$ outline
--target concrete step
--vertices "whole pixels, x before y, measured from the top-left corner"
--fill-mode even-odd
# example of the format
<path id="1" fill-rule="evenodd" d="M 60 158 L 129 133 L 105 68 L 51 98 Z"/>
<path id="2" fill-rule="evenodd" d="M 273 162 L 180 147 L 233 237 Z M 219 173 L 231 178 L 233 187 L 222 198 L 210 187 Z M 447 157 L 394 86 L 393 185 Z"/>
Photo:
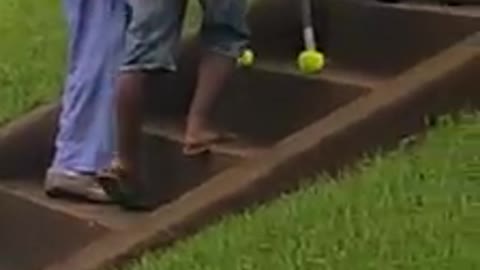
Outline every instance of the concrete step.
<path id="1" fill-rule="evenodd" d="M 454 7 L 435 5 L 423 5 L 407 3 L 397 4 L 388 4 L 373 0 L 314 0 L 314 24 L 320 49 L 325 53 L 333 70 L 342 70 L 350 74 L 367 74 L 367 77 L 390 79 L 404 72 L 410 67 L 436 54 L 478 30 L 480 26 L 480 11 L 478 6 Z M 264 0 L 250 12 L 250 21 L 252 29 L 252 46 L 257 54 L 258 61 L 293 62 L 303 49 L 302 30 L 298 0 Z"/>
<path id="2" fill-rule="evenodd" d="M 188 157 L 183 155 L 181 151 L 181 144 L 159 135 L 153 126 L 146 127 L 147 133 L 143 137 L 142 166 L 144 184 L 148 185 L 146 196 L 152 196 L 156 198 L 163 204 L 176 199 L 189 190 L 193 188 L 217 173 L 231 166 L 237 162 L 241 161 L 242 157 L 229 154 L 215 152 L 208 155 L 203 155 L 196 157 Z M 90 223 L 94 223 L 115 230 L 124 229 L 141 221 L 142 215 L 131 215 L 114 206 L 110 206 L 80 203 L 76 201 L 55 200 L 46 197 L 42 189 L 43 178 L 33 178 L 29 179 L 1 179 L 0 186 L 12 195 L 20 197 L 27 201 L 44 207 Z"/>
<path id="3" fill-rule="evenodd" d="M 143 223 L 150 217 L 150 213 L 140 213 L 126 212 L 117 206 L 88 204 L 83 202 L 52 199 L 45 195 L 42 188 L 43 178 L 33 178 L 29 179 L 0 179 L 0 241 L 2 245 L 0 252 L 0 270 L 22 269 L 35 270 L 40 269 L 74 253 L 91 242 L 99 239 L 110 232 L 117 232 L 126 230 L 133 226 Z M 181 152 L 181 144 L 154 133 L 146 134 L 143 139 L 143 182 L 146 186 L 147 193 L 143 195 L 156 200 L 159 207 L 177 199 L 192 189 L 200 185 L 221 171 L 241 161 L 242 157 L 219 153 L 214 153 L 193 158 L 185 157 Z M 25 254 L 29 254 L 28 260 L 24 259 Z M 152 127 L 148 131 L 156 131 Z"/>
<path id="4" fill-rule="evenodd" d="M 83 202 L 75 201 L 53 199 L 46 196 L 42 188 L 42 179 L 16 179 L 14 180 L 2 180 L 0 187 L 11 196 L 15 196 L 23 200 L 42 207 L 53 213 L 55 213 L 79 220 L 87 224 L 92 224 L 96 226 L 100 226 L 112 230 L 123 230 L 142 221 L 147 215 L 138 213 L 136 214 L 130 213 L 126 214 L 123 210 L 118 207 L 111 205 L 103 205 L 91 204 Z M 18 215 L 24 215 L 20 213 Z"/>
<path id="5" fill-rule="evenodd" d="M 336 66 L 327 60 L 324 69 L 315 74 L 305 74 L 300 71 L 297 65 L 296 61 L 287 62 L 261 61 L 256 62 L 254 66 L 255 69 L 263 70 L 274 73 L 284 74 L 301 77 L 311 80 L 322 80 L 333 84 L 346 85 L 353 87 L 357 87 L 365 89 L 372 89 L 377 87 L 381 84 L 386 82 L 388 78 L 377 76 L 374 74 L 362 72 L 358 70 L 347 70 L 335 67 Z"/>
<path id="6" fill-rule="evenodd" d="M 192 89 L 187 87 L 192 81 L 187 79 L 193 75 L 183 70 L 166 84 L 164 76 L 157 83 L 163 87 L 151 90 L 146 107 L 146 121 L 143 128 L 142 155 L 143 183 L 147 186 L 148 196 L 157 200 L 159 207 L 176 200 L 220 173 L 272 148 L 277 142 L 318 119 L 327 115 L 339 107 L 369 92 L 367 88 L 326 80 L 322 78 L 308 78 L 303 76 L 256 68 L 251 70 L 239 70 L 219 98 L 211 121 L 221 129 L 238 135 L 238 139 L 213 146 L 211 154 L 191 158 L 182 154 L 182 140 L 184 132 L 185 107 Z M 4 159 L 0 185 L 0 239 L 8 249 L 0 250 L 0 258 L 12 258 L 1 261 L 1 266 L 10 269 L 39 269 L 62 256 L 71 254 L 91 241 L 97 240 L 106 233 L 127 230 L 150 219 L 149 213 L 128 213 L 115 206 L 93 205 L 72 201 L 54 200 L 45 196 L 42 189 L 44 173 L 51 157 L 52 141 L 57 107 L 41 110 L 40 115 L 29 117 L 32 121 L 23 121 L 21 125 L 15 125 L 2 134 L 0 159 Z M 49 253 L 39 253 L 29 262 L 21 261 L 23 251 L 42 246 L 51 240 L 54 246 Z M 34 230 L 31 234 L 17 235 L 33 224 L 41 224 L 45 229 Z M 31 150 L 35 145 L 39 146 L 38 151 Z"/>
<path id="7" fill-rule="evenodd" d="M 392 3 L 413 4 L 417 5 L 419 4 L 423 6 L 424 7 L 430 6 L 435 8 L 447 6 L 452 7 L 452 6 L 456 8 L 457 10 L 462 11 L 466 11 L 471 8 L 479 5 L 480 3 L 476 0 L 373 0 L 375 1 L 387 3 Z M 373 1 L 371 0 L 362 0 L 365 1 Z"/>
<path id="8" fill-rule="evenodd" d="M 210 153 L 230 156 L 238 158 L 250 158 L 257 154 L 268 150 L 273 145 L 260 144 L 253 142 L 248 142 L 243 140 L 232 134 L 235 137 L 223 142 L 216 143 L 210 147 Z M 183 143 L 185 120 L 183 119 L 151 119 L 146 121 L 143 128 L 144 133 L 151 136 L 156 136 L 181 144 Z"/>
<path id="9" fill-rule="evenodd" d="M 93 241 L 98 239 L 109 231 L 104 226 L 92 223 L 55 211 L 33 201 L 26 199 L 13 193 L 4 186 L 0 186 L 0 265 L 0 270 L 35 270 L 42 269 L 53 262 L 60 260 L 69 256 L 74 252 L 84 247 Z"/>
<path id="10" fill-rule="evenodd" d="M 313 79 L 277 70 L 271 71 L 259 68 L 239 70 L 229 82 L 216 101 L 211 119 L 212 124 L 223 130 L 238 134 L 242 141 L 248 142 L 249 144 L 270 146 L 292 133 L 325 116 L 334 110 L 369 92 L 370 88 L 337 81 L 327 80 L 321 77 Z M 195 76 L 193 70 L 181 69 L 175 77 L 162 77 L 152 84 L 145 108 L 148 117 L 181 119 L 185 117 L 194 86 Z"/>

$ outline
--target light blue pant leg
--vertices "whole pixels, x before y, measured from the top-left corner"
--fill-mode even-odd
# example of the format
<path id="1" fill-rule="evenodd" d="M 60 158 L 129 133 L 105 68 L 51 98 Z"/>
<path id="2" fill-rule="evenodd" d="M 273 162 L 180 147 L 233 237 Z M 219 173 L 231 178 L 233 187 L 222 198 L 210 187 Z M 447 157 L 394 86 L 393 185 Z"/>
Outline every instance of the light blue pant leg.
<path id="1" fill-rule="evenodd" d="M 94 172 L 107 165 L 111 159 L 113 150 L 113 95 L 114 79 L 122 57 L 124 33 L 126 25 L 126 4 L 120 0 L 64 0 L 65 13 L 68 21 L 69 39 L 69 55 L 68 70 L 62 100 L 62 109 L 59 122 L 59 132 L 56 139 L 56 151 L 53 163 L 54 168 L 65 169 L 83 172 Z"/>

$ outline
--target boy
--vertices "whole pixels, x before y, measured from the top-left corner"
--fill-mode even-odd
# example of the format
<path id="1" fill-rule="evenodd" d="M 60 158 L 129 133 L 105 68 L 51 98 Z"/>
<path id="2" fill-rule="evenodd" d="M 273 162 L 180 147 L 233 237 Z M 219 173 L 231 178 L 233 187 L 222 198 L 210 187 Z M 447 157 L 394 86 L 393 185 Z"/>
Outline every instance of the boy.
<path id="1" fill-rule="evenodd" d="M 126 53 L 121 70 L 116 91 L 116 114 L 118 118 L 118 150 L 118 157 L 99 179 L 103 182 L 106 190 L 122 204 L 127 207 L 130 203 L 135 204 L 133 185 L 139 174 L 139 166 L 138 162 L 140 133 L 142 120 L 141 109 L 145 82 L 158 70 L 170 72 L 176 70 L 174 56 L 180 37 L 187 0 L 127 0 L 132 12 L 132 17 L 127 30 Z M 186 133 L 184 139 L 184 155 L 195 155 L 208 151 L 210 145 L 225 137 L 208 126 L 207 119 L 214 99 L 235 67 L 236 60 L 240 53 L 246 46 L 249 34 L 246 23 L 247 0 L 200 0 L 203 11 L 203 23 L 201 29 L 201 39 L 204 46 L 203 56 L 199 68 L 196 88 L 187 119 Z"/>
<path id="2" fill-rule="evenodd" d="M 114 78 L 120 64 L 126 24 L 126 7 L 124 1 L 114 0 L 64 0 L 64 8 L 68 23 L 69 37 L 69 54 L 67 76 L 62 99 L 62 109 L 59 121 L 59 131 L 56 138 L 56 150 L 53 162 L 47 173 L 44 189 L 49 196 L 71 196 L 94 202 L 109 202 L 110 198 L 96 182 L 95 175 L 99 170 L 111 162 L 113 147 L 112 137 L 113 107 L 113 88 Z"/>

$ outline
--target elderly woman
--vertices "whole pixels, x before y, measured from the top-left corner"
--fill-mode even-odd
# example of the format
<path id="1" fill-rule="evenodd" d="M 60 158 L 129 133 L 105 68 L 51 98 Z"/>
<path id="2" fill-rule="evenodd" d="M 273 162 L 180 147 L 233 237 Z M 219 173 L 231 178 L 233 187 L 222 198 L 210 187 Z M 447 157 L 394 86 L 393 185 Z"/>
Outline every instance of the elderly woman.
<path id="1" fill-rule="evenodd" d="M 109 202 L 109 198 L 95 180 L 95 175 L 99 169 L 110 163 L 113 150 L 113 112 L 113 92 L 115 76 L 120 63 L 123 44 L 124 33 L 127 21 L 126 4 L 120 0 L 64 0 L 64 8 L 68 24 L 69 36 L 69 43 L 68 66 L 62 100 L 62 108 L 59 120 L 59 128 L 56 140 L 56 151 L 51 167 L 47 173 L 45 184 L 45 190 L 48 195 L 56 197 L 65 196 L 79 198 L 94 202 Z"/>

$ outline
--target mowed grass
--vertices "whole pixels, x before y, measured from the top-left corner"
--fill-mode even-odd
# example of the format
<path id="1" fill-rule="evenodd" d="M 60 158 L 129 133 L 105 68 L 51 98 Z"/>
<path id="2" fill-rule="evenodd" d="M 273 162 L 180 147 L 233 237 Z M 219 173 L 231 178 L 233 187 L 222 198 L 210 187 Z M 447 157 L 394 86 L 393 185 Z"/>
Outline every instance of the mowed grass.
<path id="1" fill-rule="evenodd" d="M 60 5 L 61 1 L 7 0 L 0 0 L 0 7 L 1 20 L 0 27 L 0 124 L 12 119 L 40 104 L 46 103 L 57 96 L 61 86 L 65 55 L 65 48 L 64 44 L 65 34 L 64 24 Z"/>
<path id="2" fill-rule="evenodd" d="M 359 169 L 344 175 L 340 181 L 326 181 L 331 179 L 319 176 L 319 180 L 324 183 L 313 186 L 241 215 L 228 217 L 218 224 L 164 252 L 159 250 L 146 255 L 125 268 L 131 270 L 172 270 L 275 269 L 279 270 L 362 269 L 480 269 L 480 115 L 464 117 L 456 124 L 449 120 L 442 121 L 441 126 L 428 133 L 425 142 L 413 149 L 403 148 L 392 153 L 363 162 Z"/>

